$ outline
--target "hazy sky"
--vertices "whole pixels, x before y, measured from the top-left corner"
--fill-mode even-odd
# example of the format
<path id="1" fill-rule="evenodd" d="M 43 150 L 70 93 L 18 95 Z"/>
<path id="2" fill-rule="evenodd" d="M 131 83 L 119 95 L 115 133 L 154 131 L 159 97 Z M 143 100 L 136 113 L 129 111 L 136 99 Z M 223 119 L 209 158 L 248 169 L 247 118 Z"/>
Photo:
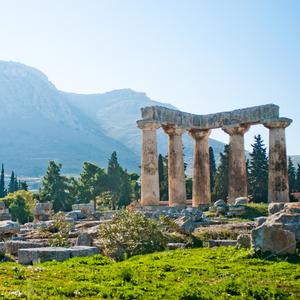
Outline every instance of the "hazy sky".
<path id="1" fill-rule="evenodd" d="M 293 118 L 294 122 L 287 130 L 288 154 L 300 154 L 300 142 L 298 130 L 300 129 L 300 1 L 284 0 L 280 1 L 272 0 L 207 1 L 127 0 L 50 0 L 0 0 L 0 59 L 18 61 L 35 67 L 43 71 L 60 90 L 84 93 L 105 92 L 113 89 L 128 88 L 145 92 L 153 99 L 170 103 L 185 111 L 203 114 L 269 103 L 280 104 L 282 116 Z M 261 132 L 266 140 L 268 132 L 263 126 L 256 126 L 246 134 L 246 146 L 248 150 L 254 134 Z M 227 135 L 219 130 L 213 132 L 212 137 L 227 142 Z"/>

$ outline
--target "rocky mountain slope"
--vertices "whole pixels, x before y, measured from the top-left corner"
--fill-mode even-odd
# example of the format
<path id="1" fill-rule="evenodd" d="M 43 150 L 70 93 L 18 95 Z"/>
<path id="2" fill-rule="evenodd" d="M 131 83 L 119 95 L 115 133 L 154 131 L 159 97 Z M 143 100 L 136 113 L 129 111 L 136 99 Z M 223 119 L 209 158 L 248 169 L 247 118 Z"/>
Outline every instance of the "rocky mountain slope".
<path id="1" fill-rule="evenodd" d="M 7 172 L 13 168 L 19 175 L 32 176 L 39 176 L 43 174 L 49 160 L 55 160 L 63 164 L 65 173 L 78 174 L 84 160 L 95 162 L 105 167 L 111 152 L 117 151 L 121 164 L 130 170 L 138 170 L 140 158 L 140 131 L 136 126 L 136 121 L 140 116 L 140 108 L 144 106 L 157 105 L 172 106 L 151 100 L 146 94 L 133 91 L 129 89 L 117 90 L 102 94 L 83 95 L 68 93 L 57 90 L 44 74 L 38 70 L 19 63 L 0 61 L 0 118 L 1 122 L 0 133 L 0 162 L 4 162 Z M 192 141 L 186 134 L 184 141 L 186 160 L 190 162 L 192 155 Z M 165 153 L 167 148 L 167 136 L 160 131 L 158 135 L 159 143 L 159 151 Z M 223 144 L 214 140 L 209 141 L 218 154 L 223 148 Z"/>

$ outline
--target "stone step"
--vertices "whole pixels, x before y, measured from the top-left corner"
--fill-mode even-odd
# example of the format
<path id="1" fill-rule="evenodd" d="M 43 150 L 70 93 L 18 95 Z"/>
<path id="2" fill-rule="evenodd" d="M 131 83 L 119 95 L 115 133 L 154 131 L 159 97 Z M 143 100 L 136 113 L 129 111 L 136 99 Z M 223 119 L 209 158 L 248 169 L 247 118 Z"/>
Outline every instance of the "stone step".
<path id="1" fill-rule="evenodd" d="M 18 260 L 20 264 L 26 265 L 34 263 L 38 263 L 42 262 L 55 260 L 58 261 L 63 261 L 70 258 L 75 257 L 82 257 L 94 255 L 99 253 L 98 247 L 78 246 L 68 248 L 62 247 L 47 247 L 39 248 L 23 249 L 19 249 L 18 254 Z"/>

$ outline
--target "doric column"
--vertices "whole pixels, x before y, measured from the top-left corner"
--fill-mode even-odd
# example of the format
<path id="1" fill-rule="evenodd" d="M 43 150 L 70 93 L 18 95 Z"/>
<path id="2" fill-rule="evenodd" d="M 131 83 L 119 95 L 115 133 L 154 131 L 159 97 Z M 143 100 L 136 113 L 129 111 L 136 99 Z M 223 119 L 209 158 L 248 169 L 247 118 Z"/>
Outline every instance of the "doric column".
<path id="1" fill-rule="evenodd" d="M 186 190 L 184 168 L 183 154 L 182 139 L 182 135 L 185 131 L 184 129 L 169 125 L 163 126 L 164 131 L 168 134 L 169 138 L 168 153 L 168 174 L 169 196 L 169 205 L 172 206 L 182 205 L 186 205 Z"/>
<path id="2" fill-rule="evenodd" d="M 158 164 L 157 149 L 156 130 L 161 126 L 156 123 L 138 121 L 138 126 L 142 131 L 142 144 L 141 167 L 141 205 L 144 206 L 159 205 L 160 198 L 159 197 L 159 185 Z"/>
<path id="3" fill-rule="evenodd" d="M 211 130 L 195 129 L 190 129 L 189 134 L 194 138 L 194 152 L 193 175 L 192 200 L 192 206 L 197 207 L 202 204 L 211 204 L 210 178 L 209 157 L 209 153 L 208 138 L 210 134 Z"/>
<path id="4" fill-rule="evenodd" d="M 280 118 L 279 120 L 271 121 L 265 123 L 264 126 L 269 129 L 269 168 L 268 191 L 268 203 L 277 202 L 289 202 L 289 192 L 288 177 L 287 156 L 286 149 L 285 128 L 291 124 L 292 120 L 285 118 Z"/>
<path id="5" fill-rule="evenodd" d="M 222 128 L 224 131 L 230 135 L 229 150 L 229 170 L 228 174 L 229 178 L 228 187 L 228 203 L 233 203 L 237 197 L 248 197 L 247 188 L 247 177 L 244 147 L 244 135 L 248 130 L 250 126 L 248 125 L 235 125 L 233 126 L 226 126 Z"/>

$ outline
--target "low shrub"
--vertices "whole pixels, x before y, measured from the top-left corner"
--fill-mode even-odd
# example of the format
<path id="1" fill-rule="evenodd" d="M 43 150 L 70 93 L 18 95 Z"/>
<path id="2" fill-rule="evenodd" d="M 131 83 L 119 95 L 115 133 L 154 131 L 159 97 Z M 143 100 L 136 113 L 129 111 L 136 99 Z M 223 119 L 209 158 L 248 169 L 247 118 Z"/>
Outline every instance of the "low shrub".
<path id="1" fill-rule="evenodd" d="M 110 223 L 100 224 L 99 229 L 100 241 L 104 254 L 117 260 L 121 260 L 127 257 L 139 254 L 144 254 L 165 249 L 168 241 L 167 237 L 156 222 L 146 217 L 140 212 L 126 210 L 122 210 L 115 214 Z"/>

